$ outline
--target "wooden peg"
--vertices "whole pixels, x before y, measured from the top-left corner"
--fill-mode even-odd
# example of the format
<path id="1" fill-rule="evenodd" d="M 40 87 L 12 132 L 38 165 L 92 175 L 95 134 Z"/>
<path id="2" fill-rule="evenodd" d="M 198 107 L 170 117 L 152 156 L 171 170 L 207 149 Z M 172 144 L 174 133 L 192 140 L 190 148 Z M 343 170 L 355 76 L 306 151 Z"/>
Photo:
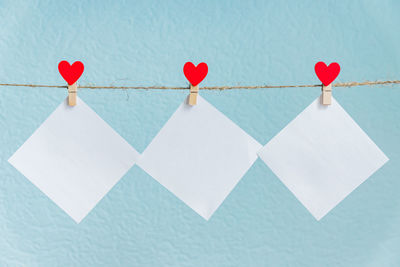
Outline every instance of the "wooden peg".
<path id="1" fill-rule="evenodd" d="M 331 105 L 332 93 L 332 84 L 330 84 L 327 86 L 322 85 L 322 104 L 325 105 Z"/>
<path id="2" fill-rule="evenodd" d="M 74 84 L 70 85 L 68 85 L 68 105 L 70 106 L 74 106 L 76 105 L 77 95 L 77 86 L 76 81 Z"/>
<path id="3" fill-rule="evenodd" d="M 190 85 L 190 92 L 188 102 L 188 104 L 192 106 L 196 105 L 197 101 L 197 94 L 198 96 L 199 89 L 198 85 L 196 86 Z"/>

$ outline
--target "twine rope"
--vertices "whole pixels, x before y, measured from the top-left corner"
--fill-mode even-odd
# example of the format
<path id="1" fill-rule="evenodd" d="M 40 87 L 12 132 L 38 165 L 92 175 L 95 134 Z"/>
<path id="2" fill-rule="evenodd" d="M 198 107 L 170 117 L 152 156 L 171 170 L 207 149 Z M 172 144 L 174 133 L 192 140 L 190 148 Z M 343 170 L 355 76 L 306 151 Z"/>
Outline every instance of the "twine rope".
<path id="1" fill-rule="evenodd" d="M 322 84 L 313 84 L 309 85 L 264 85 L 248 86 L 244 85 L 234 86 L 211 86 L 201 87 L 202 90 L 220 90 L 247 89 L 255 89 L 290 88 L 322 87 Z M 159 86 L 99 86 L 83 85 L 79 85 L 78 88 L 81 89 L 105 89 L 138 90 L 186 90 L 190 87 L 181 87 Z M 354 82 L 350 82 L 338 83 L 332 84 L 332 87 L 351 87 L 360 86 L 383 85 L 387 85 L 400 84 L 400 80 L 388 80 L 386 81 L 376 81 Z M 43 88 L 68 88 L 68 85 L 53 85 L 31 84 L 4 83 L 3 83 L 0 83 L 0 86 L 22 87 Z"/>

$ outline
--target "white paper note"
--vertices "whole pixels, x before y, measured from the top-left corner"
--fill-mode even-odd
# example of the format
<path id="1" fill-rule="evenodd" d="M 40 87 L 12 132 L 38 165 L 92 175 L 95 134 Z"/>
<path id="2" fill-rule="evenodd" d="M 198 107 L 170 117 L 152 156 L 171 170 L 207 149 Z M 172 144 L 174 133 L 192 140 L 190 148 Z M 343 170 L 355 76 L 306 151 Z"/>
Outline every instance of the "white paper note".
<path id="1" fill-rule="evenodd" d="M 322 106 L 319 97 L 301 113 L 268 143 L 259 153 L 260 157 L 318 221 L 370 176 L 389 160 L 385 155 L 337 102 L 333 98 L 331 106 Z"/>
<path id="2" fill-rule="evenodd" d="M 185 103 L 181 105 L 164 126 L 143 153 L 137 164 L 159 182 L 204 218 L 208 220 L 254 162 L 257 158 L 257 152 L 261 148 L 260 144 L 199 95 L 196 106 L 190 106 Z"/>
<path id="3" fill-rule="evenodd" d="M 65 100 L 17 151 L 8 161 L 78 223 L 82 220 L 135 163 L 139 155 L 137 151 L 133 148 L 91 109 L 78 97 L 76 106 L 72 107 L 68 106 Z"/>

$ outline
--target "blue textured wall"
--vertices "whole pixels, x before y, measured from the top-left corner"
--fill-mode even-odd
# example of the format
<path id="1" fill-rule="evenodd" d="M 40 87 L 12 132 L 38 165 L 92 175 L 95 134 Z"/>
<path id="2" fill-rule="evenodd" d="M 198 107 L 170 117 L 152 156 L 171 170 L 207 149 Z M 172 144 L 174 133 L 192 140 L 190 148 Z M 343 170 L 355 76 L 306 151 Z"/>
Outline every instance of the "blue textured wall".
<path id="1" fill-rule="evenodd" d="M 386 154 L 391 160 L 318 223 L 261 160 L 257 161 L 208 223 L 135 165 L 128 173 L 83 221 L 79 226 L 6 161 L 66 96 L 66 90 L 0 87 L 0 266 L 390 266 L 400 266 L 400 124 L 400 86 L 377 86 L 333 89 L 335 97 Z M 0 82 L 65 84 L 57 70 L 59 60 L 84 61 L 86 68 L 80 84 L 111 85 L 187 85 L 181 69 L 185 61 L 208 62 L 209 74 L 203 85 L 276 84 L 318 83 L 313 68 L 316 61 L 338 61 L 343 69 L 337 81 L 358 81 L 400 78 L 399 1 L 187 1 L 37 1 L 0 0 Z M 320 88 L 250 90 L 201 92 L 204 97 L 264 145 L 320 93 Z M 188 92 L 130 91 L 99 91 L 81 90 L 79 95 L 141 153 L 183 99 Z"/>

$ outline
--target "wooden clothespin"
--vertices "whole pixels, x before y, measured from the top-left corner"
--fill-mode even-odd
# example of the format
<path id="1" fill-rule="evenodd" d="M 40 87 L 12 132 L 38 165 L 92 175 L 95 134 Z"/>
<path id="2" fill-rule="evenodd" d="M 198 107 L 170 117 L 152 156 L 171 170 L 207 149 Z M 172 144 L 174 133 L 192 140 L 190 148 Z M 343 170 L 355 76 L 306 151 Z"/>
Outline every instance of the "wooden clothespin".
<path id="1" fill-rule="evenodd" d="M 77 102 L 77 89 L 78 87 L 76 82 L 80 77 L 82 74 L 84 70 L 84 66 L 82 62 L 78 61 L 74 62 L 71 66 L 67 61 L 61 61 L 58 66 L 59 71 L 61 75 L 68 84 L 68 105 L 71 106 L 75 106 Z"/>
<path id="2" fill-rule="evenodd" d="M 70 106 L 74 106 L 76 105 L 77 93 L 77 83 L 75 82 L 74 84 L 70 85 L 68 85 L 68 105 Z"/>
<path id="3" fill-rule="evenodd" d="M 340 65 L 335 62 L 331 63 L 328 67 L 324 62 L 318 62 L 315 66 L 315 71 L 317 76 L 322 83 L 322 104 L 325 105 L 330 105 L 332 101 L 332 82 L 336 79 L 340 72 Z"/>
<path id="4" fill-rule="evenodd" d="M 327 85 L 329 86 L 322 85 L 322 104 L 325 105 L 329 105 L 331 104 L 332 94 L 332 84 Z"/>
<path id="5" fill-rule="evenodd" d="M 192 106 L 196 105 L 197 101 L 197 96 L 199 91 L 199 87 L 198 85 L 194 86 L 191 83 L 190 88 L 190 92 L 188 100 L 188 104 Z"/>
<path id="6" fill-rule="evenodd" d="M 199 92 L 199 88 L 198 84 L 205 78 L 208 72 L 208 67 L 206 63 L 201 63 L 196 66 L 191 62 L 186 62 L 183 69 L 185 77 L 187 78 L 190 83 L 190 93 L 188 99 L 188 104 L 192 106 L 196 105 L 197 101 L 197 97 Z"/>

